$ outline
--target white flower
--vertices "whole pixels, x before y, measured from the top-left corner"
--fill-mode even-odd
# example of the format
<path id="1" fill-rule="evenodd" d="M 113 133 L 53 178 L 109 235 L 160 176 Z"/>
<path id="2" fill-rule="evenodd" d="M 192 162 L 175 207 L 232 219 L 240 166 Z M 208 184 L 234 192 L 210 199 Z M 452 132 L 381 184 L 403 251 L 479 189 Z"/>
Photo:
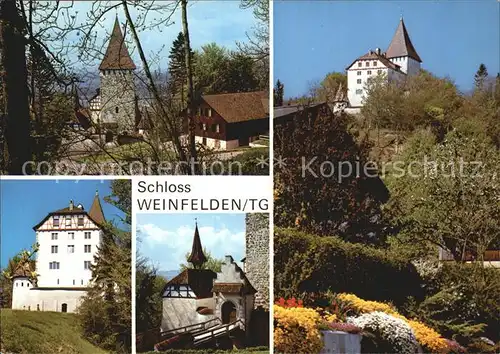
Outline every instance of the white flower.
<path id="1" fill-rule="evenodd" d="M 413 354 L 418 352 L 419 345 L 413 331 L 407 323 L 403 320 L 382 312 L 371 312 L 373 313 L 364 314 L 358 317 L 351 317 L 347 318 L 347 322 L 377 334 L 389 342 L 394 346 L 394 352 L 405 354 Z"/>

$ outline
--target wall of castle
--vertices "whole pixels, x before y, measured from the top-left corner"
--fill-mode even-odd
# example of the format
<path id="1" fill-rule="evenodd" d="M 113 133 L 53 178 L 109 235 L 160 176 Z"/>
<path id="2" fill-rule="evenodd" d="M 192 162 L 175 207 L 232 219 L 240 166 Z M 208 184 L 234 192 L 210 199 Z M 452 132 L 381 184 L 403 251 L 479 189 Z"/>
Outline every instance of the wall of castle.
<path id="1" fill-rule="evenodd" d="M 72 290 L 50 289 L 40 289 L 31 287 L 30 289 L 22 293 L 16 292 L 16 288 L 14 288 L 13 293 L 12 309 L 36 311 L 47 311 L 62 312 L 63 304 L 66 304 L 66 312 L 72 313 L 76 311 L 86 293 L 86 290 Z"/>
<path id="2" fill-rule="evenodd" d="M 105 70 L 100 72 L 100 88 L 101 96 L 100 124 L 117 124 L 119 132 L 131 132 L 135 130 L 135 88 L 133 72 L 129 70 Z"/>
<path id="3" fill-rule="evenodd" d="M 248 279 L 252 285 L 257 291 L 255 295 L 255 302 L 254 307 L 258 307 L 269 308 L 269 264 L 270 260 L 269 239 L 269 215 L 264 213 L 252 213 L 246 215 L 246 251 L 245 272 Z"/>

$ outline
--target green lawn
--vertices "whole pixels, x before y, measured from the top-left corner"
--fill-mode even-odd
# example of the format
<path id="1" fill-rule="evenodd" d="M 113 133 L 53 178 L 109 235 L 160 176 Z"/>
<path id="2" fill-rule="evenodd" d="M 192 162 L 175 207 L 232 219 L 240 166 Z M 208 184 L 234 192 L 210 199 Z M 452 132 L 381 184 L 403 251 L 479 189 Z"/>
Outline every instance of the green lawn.
<path id="1" fill-rule="evenodd" d="M 21 354 L 47 354 L 57 353 L 72 354 L 76 353 L 89 354 L 99 354 L 107 352 L 93 345 L 81 336 L 76 315 L 67 313 L 12 310 L 8 309 L 0 309 L 1 321 L 1 352 Z"/>

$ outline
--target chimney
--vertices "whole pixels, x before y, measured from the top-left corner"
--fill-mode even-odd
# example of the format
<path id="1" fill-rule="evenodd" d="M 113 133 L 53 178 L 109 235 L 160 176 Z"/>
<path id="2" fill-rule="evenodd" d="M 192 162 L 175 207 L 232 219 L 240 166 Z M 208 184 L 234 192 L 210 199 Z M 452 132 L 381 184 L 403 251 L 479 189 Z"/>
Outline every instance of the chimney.
<path id="1" fill-rule="evenodd" d="M 72 211 L 74 207 L 73 200 L 70 200 L 69 205 L 69 210 Z"/>
<path id="2" fill-rule="evenodd" d="M 376 48 L 376 54 L 379 55 L 381 54 L 380 48 Z"/>
<path id="3" fill-rule="evenodd" d="M 370 55 L 374 53 L 373 52 L 372 50 L 369 50 L 369 53 Z"/>

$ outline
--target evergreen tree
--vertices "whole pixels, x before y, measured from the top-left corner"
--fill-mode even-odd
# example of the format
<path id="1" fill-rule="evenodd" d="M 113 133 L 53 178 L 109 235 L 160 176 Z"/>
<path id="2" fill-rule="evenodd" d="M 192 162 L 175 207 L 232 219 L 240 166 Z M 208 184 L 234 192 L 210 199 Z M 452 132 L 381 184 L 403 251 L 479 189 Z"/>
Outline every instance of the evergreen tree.
<path id="1" fill-rule="evenodd" d="M 488 74 L 486 66 L 482 63 L 481 63 L 476 73 L 474 78 L 475 84 L 476 89 L 480 90 L 484 88 L 484 84 Z"/>
<path id="2" fill-rule="evenodd" d="M 168 69 L 171 85 L 169 86 L 173 88 L 174 94 L 178 94 L 182 105 L 185 105 L 186 100 L 187 73 L 186 69 L 184 47 L 185 41 L 183 33 L 179 32 L 178 36 L 174 41 L 170 50 L 169 59 L 169 69 Z"/>
<path id="3" fill-rule="evenodd" d="M 125 230 L 120 230 L 108 222 L 103 228 L 103 236 L 92 266 L 92 283 L 79 309 L 80 318 L 84 336 L 95 344 L 105 349 L 120 353 L 130 353 L 131 347 L 131 237 L 128 224 Z M 112 195 L 104 199 L 113 204 L 124 212 L 126 216 L 123 221 L 130 222 L 130 180 L 117 180 L 112 182 Z"/>
<path id="4" fill-rule="evenodd" d="M 281 106 L 283 105 L 284 97 L 284 86 L 278 78 L 274 91 L 274 106 L 276 107 Z"/>
<path id="5" fill-rule="evenodd" d="M 251 57 L 242 53 L 233 53 L 229 61 L 227 71 L 225 74 L 226 80 L 226 84 L 224 90 L 226 92 L 249 92 L 258 90 L 259 82 L 255 75 L 255 62 Z"/>

